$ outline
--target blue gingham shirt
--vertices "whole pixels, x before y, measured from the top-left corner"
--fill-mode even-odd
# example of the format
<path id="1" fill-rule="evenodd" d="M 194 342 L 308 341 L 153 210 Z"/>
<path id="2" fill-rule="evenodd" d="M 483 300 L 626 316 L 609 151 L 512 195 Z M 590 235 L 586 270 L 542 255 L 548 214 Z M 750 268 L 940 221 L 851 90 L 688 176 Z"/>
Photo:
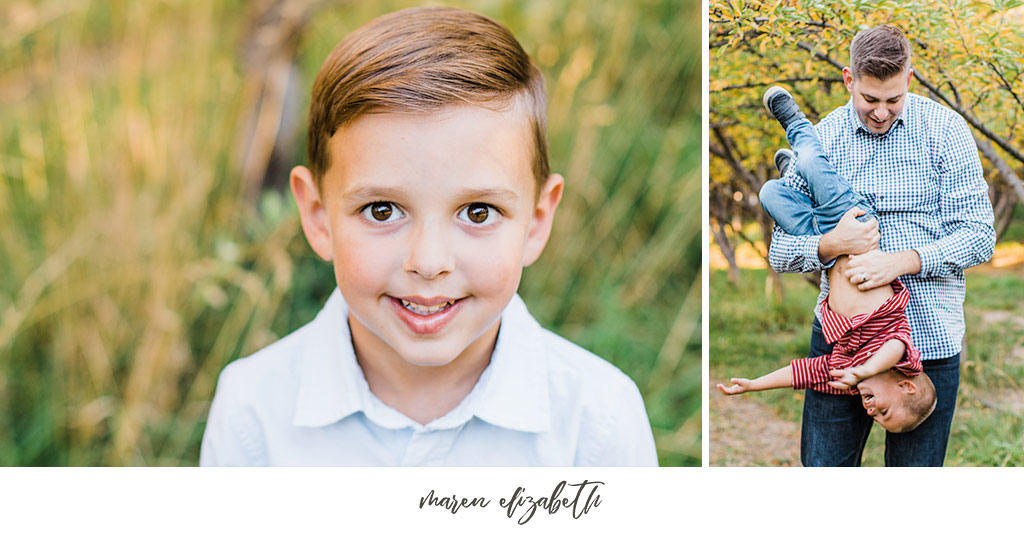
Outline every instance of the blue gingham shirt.
<path id="1" fill-rule="evenodd" d="M 964 269 L 988 261 L 994 250 L 993 212 L 976 145 L 966 122 L 952 110 L 920 95 L 908 93 L 903 111 L 886 134 L 873 134 L 861 124 L 851 101 L 828 114 L 815 126 L 824 152 L 835 170 L 872 204 L 878 216 L 882 251 L 916 250 L 921 258 L 921 273 L 898 278 L 911 291 L 907 311 L 915 345 L 921 350 L 923 360 L 947 358 L 960 352 L 964 331 L 963 302 L 965 294 Z M 822 264 L 817 254 L 821 235 L 793 236 L 775 226 L 769 253 L 770 265 L 778 272 L 812 272 L 829 268 L 834 260 Z M 809 195 L 805 181 L 790 167 L 782 182 Z M 823 272 L 815 314 L 820 319 L 820 307 L 829 290 L 828 272 Z"/>

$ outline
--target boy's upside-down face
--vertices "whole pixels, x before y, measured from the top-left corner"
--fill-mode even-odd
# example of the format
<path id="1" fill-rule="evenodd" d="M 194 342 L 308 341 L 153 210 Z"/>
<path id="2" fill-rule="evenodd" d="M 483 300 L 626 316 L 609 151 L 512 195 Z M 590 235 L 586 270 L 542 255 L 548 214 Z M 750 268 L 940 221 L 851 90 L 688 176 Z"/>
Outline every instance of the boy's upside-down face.
<path id="1" fill-rule="evenodd" d="M 862 400 L 862 404 L 869 415 L 884 428 L 889 431 L 899 431 L 916 419 L 907 408 L 906 398 L 917 392 L 917 385 L 911 380 L 891 371 L 887 371 L 862 381 L 856 386 Z"/>
<path id="2" fill-rule="evenodd" d="M 358 356 L 397 358 L 414 366 L 443 366 L 464 355 L 480 357 L 491 352 L 498 330 L 500 315 L 518 288 L 523 267 L 537 260 L 549 236 L 553 216 L 562 192 L 562 178 L 554 174 L 539 188 L 531 168 L 531 139 L 526 115 L 516 104 L 501 112 L 471 105 L 458 105 L 431 114 L 389 113 L 364 115 L 336 133 L 330 140 L 331 165 L 322 178 L 322 192 L 318 192 L 307 168 L 293 169 L 292 187 L 300 206 L 303 228 L 312 247 L 324 259 L 333 261 L 337 283 L 350 308 L 349 323 Z"/>

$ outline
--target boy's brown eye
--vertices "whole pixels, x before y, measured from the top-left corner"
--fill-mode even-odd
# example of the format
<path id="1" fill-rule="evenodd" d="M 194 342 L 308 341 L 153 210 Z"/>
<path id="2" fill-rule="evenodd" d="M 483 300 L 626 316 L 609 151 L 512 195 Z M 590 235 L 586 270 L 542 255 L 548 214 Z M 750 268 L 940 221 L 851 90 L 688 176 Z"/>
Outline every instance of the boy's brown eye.
<path id="1" fill-rule="evenodd" d="M 370 211 L 373 218 L 378 221 L 386 221 L 392 216 L 392 208 L 390 203 L 375 203 L 370 206 Z"/>
<path id="2" fill-rule="evenodd" d="M 471 204 L 468 208 L 467 215 L 470 220 L 475 223 L 482 223 L 486 221 L 489 215 L 489 208 L 483 204 Z"/>

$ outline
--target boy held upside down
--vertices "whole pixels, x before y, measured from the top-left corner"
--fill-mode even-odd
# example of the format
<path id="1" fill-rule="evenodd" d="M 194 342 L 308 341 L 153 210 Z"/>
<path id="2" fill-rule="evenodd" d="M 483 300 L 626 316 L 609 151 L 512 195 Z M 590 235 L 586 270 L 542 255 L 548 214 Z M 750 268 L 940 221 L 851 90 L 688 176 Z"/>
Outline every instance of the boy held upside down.
<path id="1" fill-rule="evenodd" d="M 778 388 L 811 389 L 824 393 L 860 395 L 865 409 L 888 432 L 906 432 L 914 429 L 930 415 L 936 404 L 935 389 L 922 367 L 919 351 L 913 345 L 905 312 L 909 293 L 899 281 L 862 291 L 850 280 L 857 281 L 856 274 L 848 275 L 849 256 L 840 256 L 829 270 L 829 293 L 821 308 L 823 335 L 834 347 L 830 355 L 793 360 L 791 364 L 756 379 L 731 378 L 732 386 L 717 385 L 719 391 L 727 395 Z M 775 162 L 781 173 L 796 160 L 797 170 L 807 181 L 808 195 L 776 180 L 767 181 L 759 196 L 763 207 L 782 229 L 794 235 L 827 233 L 842 219 L 875 217 L 861 208 L 871 207 L 832 167 L 822 152 L 816 132 L 787 91 L 773 86 L 765 93 L 764 102 L 770 114 L 781 123 L 795 152 L 783 149 L 776 153 Z M 859 283 L 867 283 L 864 274 Z"/>

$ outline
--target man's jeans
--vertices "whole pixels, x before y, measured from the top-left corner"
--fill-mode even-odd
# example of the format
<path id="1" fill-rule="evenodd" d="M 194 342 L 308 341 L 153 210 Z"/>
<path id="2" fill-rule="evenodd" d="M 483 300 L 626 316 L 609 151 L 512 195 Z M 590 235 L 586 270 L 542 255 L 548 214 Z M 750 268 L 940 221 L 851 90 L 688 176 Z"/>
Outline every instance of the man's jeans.
<path id="1" fill-rule="evenodd" d="M 805 393 L 801 441 L 801 461 L 804 466 L 860 466 L 863 449 L 874 422 L 863 407 L 859 396 L 825 394 L 808 389 Z M 936 389 L 937 405 L 932 415 L 914 430 L 906 433 L 886 433 L 885 466 L 942 466 L 955 407 L 960 374 L 960 353 L 949 358 L 923 361 L 924 371 L 928 374 Z M 832 353 L 832 346 L 825 341 L 819 322 L 816 318 L 812 327 L 809 357 Z"/>
<path id="2" fill-rule="evenodd" d="M 836 172 L 822 152 L 819 139 L 811 123 L 806 119 L 800 119 L 790 124 L 786 132 L 787 138 L 796 155 L 795 163 L 797 172 L 805 179 L 810 193 L 810 197 L 778 180 L 768 180 L 759 192 L 759 199 L 764 209 L 781 228 L 791 235 L 820 235 L 831 231 L 847 211 L 856 205 L 868 214 L 859 219 L 865 221 L 875 217 L 872 205 L 863 197 L 855 192 L 847 181 Z"/>

